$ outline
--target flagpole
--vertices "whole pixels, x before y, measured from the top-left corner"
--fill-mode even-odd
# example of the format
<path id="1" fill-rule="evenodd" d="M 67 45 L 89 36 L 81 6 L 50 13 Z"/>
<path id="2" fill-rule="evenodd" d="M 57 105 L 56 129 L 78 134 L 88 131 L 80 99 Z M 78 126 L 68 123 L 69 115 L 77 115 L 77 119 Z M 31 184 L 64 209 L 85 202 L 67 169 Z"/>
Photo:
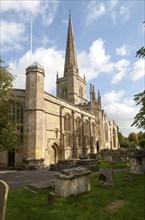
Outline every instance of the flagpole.
<path id="1" fill-rule="evenodd" d="M 32 63 L 32 20 L 31 22 L 31 27 L 30 40 L 30 66 Z"/>

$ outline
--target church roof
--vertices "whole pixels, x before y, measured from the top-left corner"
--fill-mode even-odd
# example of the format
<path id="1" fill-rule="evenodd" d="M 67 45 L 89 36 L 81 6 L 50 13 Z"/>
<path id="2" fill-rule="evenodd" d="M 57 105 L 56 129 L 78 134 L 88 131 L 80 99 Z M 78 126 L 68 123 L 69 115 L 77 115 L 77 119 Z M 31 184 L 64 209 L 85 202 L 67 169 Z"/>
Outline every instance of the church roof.
<path id="1" fill-rule="evenodd" d="M 32 63 L 27 69 L 29 68 L 30 69 L 38 68 L 44 70 L 44 69 L 39 63 L 35 61 L 35 62 Z"/>
<path id="2" fill-rule="evenodd" d="M 67 39 L 66 51 L 65 60 L 64 75 L 65 76 L 67 75 L 67 71 L 69 68 L 73 68 L 77 71 L 75 72 L 78 73 L 78 66 L 77 62 L 76 53 L 74 39 L 73 33 L 72 26 L 71 16 L 69 16 L 68 32 Z"/>

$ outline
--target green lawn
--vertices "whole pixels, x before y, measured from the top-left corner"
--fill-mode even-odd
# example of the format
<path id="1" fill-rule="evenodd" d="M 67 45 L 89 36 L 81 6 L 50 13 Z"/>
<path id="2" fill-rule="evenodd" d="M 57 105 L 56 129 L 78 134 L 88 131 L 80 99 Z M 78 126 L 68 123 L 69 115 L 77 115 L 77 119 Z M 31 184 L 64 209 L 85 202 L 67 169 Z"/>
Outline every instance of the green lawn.
<path id="1" fill-rule="evenodd" d="M 128 162 L 105 162 L 101 157 L 99 160 L 99 165 L 98 169 L 101 168 L 106 168 L 104 167 L 116 169 L 119 168 L 127 168 L 128 167 L 129 168 L 130 167 L 130 163 Z"/>
<path id="2" fill-rule="evenodd" d="M 36 193 L 23 189 L 24 190 L 16 190 L 9 193 L 7 211 L 6 220 L 145 220 L 145 175 L 132 175 L 132 182 L 127 182 L 123 180 L 123 176 L 127 174 L 126 172 L 122 172 L 114 174 L 114 178 L 115 184 L 113 188 L 104 188 L 99 186 L 98 175 L 91 176 L 91 190 L 86 193 L 82 193 L 81 195 L 66 197 L 68 198 L 56 198 L 56 203 L 52 206 L 48 205 L 47 197 L 48 191 L 43 191 Z M 114 201 L 118 199 L 125 200 L 125 204 L 114 212 L 112 213 L 104 209 L 112 201 Z"/>

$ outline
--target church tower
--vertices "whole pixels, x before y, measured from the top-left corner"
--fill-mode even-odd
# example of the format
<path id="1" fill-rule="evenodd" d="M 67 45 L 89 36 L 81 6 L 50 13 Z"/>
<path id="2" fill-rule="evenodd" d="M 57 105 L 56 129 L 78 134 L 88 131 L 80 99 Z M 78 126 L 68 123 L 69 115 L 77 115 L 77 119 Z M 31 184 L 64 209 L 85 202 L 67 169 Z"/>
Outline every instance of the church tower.
<path id="1" fill-rule="evenodd" d="M 69 14 L 68 34 L 67 37 L 67 41 L 65 58 L 64 73 L 63 77 L 59 78 L 57 74 L 57 82 L 56 80 L 57 86 L 57 97 L 67 100 L 67 101 L 77 105 L 78 104 L 85 102 L 86 102 L 86 81 L 79 76 L 79 71 L 77 62 L 75 46 L 73 34 L 71 17 Z"/>

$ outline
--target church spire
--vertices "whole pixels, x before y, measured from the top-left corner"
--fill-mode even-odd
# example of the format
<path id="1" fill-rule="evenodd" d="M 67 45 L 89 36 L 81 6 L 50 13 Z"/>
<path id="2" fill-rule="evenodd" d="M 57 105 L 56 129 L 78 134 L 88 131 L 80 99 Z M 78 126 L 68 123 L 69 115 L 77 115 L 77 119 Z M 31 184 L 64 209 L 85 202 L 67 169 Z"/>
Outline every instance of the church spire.
<path id="1" fill-rule="evenodd" d="M 73 71 L 74 74 L 75 72 L 78 76 L 78 66 L 76 56 L 76 54 L 74 40 L 72 27 L 72 23 L 70 11 L 69 13 L 69 19 L 68 30 L 67 41 L 66 50 L 65 61 L 64 72 L 64 76 L 66 76 L 71 73 L 70 72 L 69 69 L 72 69 Z"/>

